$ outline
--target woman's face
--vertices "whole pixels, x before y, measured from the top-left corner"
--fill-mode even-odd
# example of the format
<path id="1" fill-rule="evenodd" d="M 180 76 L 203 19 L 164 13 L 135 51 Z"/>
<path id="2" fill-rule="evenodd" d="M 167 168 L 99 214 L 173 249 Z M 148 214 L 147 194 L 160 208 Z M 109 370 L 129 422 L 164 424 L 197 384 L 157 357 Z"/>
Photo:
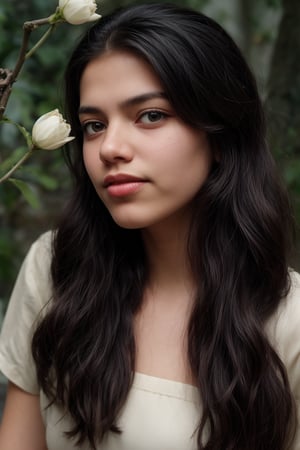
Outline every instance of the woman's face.
<path id="1" fill-rule="evenodd" d="M 193 199 L 207 178 L 212 162 L 212 153 L 205 133 L 190 127 L 179 118 L 166 97 L 160 81 L 146 62 L 128 53 L 111 51 L 89 63 L 83 73 L 80 86 L 80 107 L 79 114 L 84 134 L 83 153 L 86 169 L 98 195 L 106 206 L 116 223 L 125 228 L 146 228 L 184 216 L 189 217 Z"/>

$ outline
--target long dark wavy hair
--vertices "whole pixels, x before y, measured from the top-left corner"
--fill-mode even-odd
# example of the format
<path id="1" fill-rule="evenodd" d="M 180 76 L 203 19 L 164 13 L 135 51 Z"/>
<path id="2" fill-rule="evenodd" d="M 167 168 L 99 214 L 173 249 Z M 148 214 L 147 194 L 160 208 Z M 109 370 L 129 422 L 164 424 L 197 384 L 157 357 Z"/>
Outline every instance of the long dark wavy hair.
<path id="1" fill-rule="evenodd" d="M 265 120 L 255 81 L 237 46 L 218 24 L 198 12 L 165 4 L 150 4 L 129 7 L 99 21 L 88 31 L 74 51 L 66 71 L 66 96 L 67 116 L 76 139 L 76 145 L 69 149 L 68 160 L 75 182 L 72 197 L 55 234 L 52 265 L 53 296 L 51 309 L 40 323 L 33 338 L 32 347 L 40 385 L 51 401 L 58 402 L 64 406 L 73 419 L 74 426 L 68 435 L 76 439 L 80 446 L 86 439 L 94 449 L 108 431 L 119 433 L 118 418 L 132 384 L 135 367 L 135 343 L 133 331 L 133 319 L 140 306 L 148 273 L 147 260 L 139 230 L 123 229 L 114 223 L 109 213 L 97 195 L 84 167 L 82 153 L 82 132 L 78 117 L 80 79 L 87 64 L 108 50 L 126 51 L 147 61 L 160 79 L 169 100 L 180 118 L 194 127 L 206 131 L 211 146 L 217 157 L 206 183 L 197 194 L 187 249 L 193 274 L 197 284 L 197 293 L 188 328 L 188 355 L 190 366 L 198 387 L 203 409 L 197 432 L 198 450 L 285 450 L 291 437 L 294 414 L 293 401 L 285 367 L 266 336 L 265 325 L 289 289 L 290 283 L 287 266 L 287 257 L 291 241 L 291 214 L 287 197 L 278 180 L 274 163 L 265 141 Z M 203 432 L 207 426 L 208 438 L 204 443 Z"/>

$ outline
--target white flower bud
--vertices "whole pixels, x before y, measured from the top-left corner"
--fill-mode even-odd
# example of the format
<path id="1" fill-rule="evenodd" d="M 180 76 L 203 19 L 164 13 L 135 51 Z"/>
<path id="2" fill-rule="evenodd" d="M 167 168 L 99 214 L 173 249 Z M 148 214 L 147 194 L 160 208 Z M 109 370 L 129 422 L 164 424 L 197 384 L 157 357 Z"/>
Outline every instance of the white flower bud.
<path id="1" fill-rule="evenodd" d="M 53 150 L 58 148 L 62 146 L 75 138 L 69 135 L 71 128 L 70 126 L 59 112 L 58 109 L 56 109 L 43 115 L 37 120 L 33 126 L 32 133 L 32 141 L 34 146 L 46 150 Z"/>
<path id="2" fill-rule="evenodd" d="M 59 0 L 59 8 L 61 12 L 64 19 L 71 24 L 76 25 L 82 24 L 87 22 L 94 21 L 102 17 L 100 16 L 102 15 L 96 14 L 97 5 L 95 0 Z"/>

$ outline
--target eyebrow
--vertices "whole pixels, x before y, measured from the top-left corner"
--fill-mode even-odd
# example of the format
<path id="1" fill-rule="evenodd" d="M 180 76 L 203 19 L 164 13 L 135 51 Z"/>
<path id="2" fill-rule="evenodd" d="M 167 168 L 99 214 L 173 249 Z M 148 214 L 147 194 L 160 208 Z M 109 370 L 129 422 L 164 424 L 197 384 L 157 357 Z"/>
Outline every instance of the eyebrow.
<path id="1" fill-rule="evenodd" d="M 125 100 L 120 103 L 121 108 L 128 108 L 126 107 L 134 106 L 152 99 L 160 98 L 165 99 L 167 99 L 167 95 L 163 92 L 151 92 L 139 95 Z M 83 106 L 85 105 L 79 107 L 78 113 L 79 115 L 84 114 L 93 114 L 102 113 L 102 110 L 100 108 L 92 106 Z"/>

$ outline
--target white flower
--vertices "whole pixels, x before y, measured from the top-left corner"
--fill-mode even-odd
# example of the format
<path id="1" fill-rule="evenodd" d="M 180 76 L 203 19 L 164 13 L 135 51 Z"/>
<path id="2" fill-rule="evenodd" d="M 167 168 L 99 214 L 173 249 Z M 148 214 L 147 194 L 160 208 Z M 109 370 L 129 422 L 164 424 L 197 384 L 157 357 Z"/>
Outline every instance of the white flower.
<path id="1" fill-rule="evenodd" d="M 59 0 L 59 8 L 61 12 L 64 19 L 71 24 L 76 25 L 82 24 L 86 22 L 94 21 L 102 17 L 98 14 L 96 14 L 97 5 L 95 0 Z"/>
<path id="2" fill-rule="evenodd" d="M 46 150 L 51 150 L 56 149 L 62 146 L 68 142 L 74 139 L 75 137 L 69 136 L 71 128 L 70 126 L 59 112 L 58 109 L 56 109 L 43 115 L 37 120 L 33 126 L 32 133 L 32 141 L 34 146 Z"/>

